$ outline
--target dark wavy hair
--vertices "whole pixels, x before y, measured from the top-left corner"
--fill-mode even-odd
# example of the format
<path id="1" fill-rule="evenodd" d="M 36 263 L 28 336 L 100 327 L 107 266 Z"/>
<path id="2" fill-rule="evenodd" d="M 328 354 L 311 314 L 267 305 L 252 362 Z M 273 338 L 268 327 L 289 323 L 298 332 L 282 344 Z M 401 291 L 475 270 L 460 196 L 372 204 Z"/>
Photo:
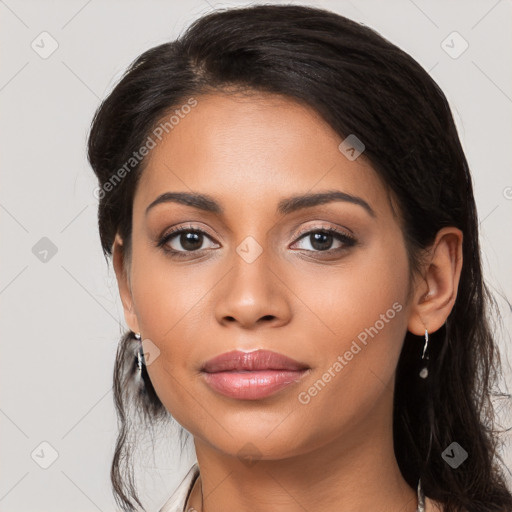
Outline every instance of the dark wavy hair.
<path id="1" fill-rule="evenodd" d="M 471 176 L 446 97 L 432 78 L 413 58 L 373 30 L 333 12 L 312 7 L 288 5 L 258 5 L 212 12 L 195 21 L 177 40 L 151 48 L 136 59 L 98 109 L 93 120 L 88 142 L 88 158 L 100 184 L 98 219 L 102 247 L 107 263 L 117 231 L 122 237 L 128 263 L 131 249 L 132 205 L 136 186 L 148 158 L 144 158 L 112 185 L 113 176 L 143 144 L 161 120 L 187 102 L 190 97 L 206 93 L 257 92 L 282 95 L 312 107 L 342 138 L 354 133 L 366 146 L 364 155 L 384 181 L 398 205 L 411 269 L 418 271 L 421 251 L 433 243 L 437 232 L 445 226 L 454 226 L 463 231 L 463 263 L 456 302 L 444 326 L 430 336 L 430 374 L 425 380 L 418 377 L 423 342 L 408 331 L 397 366 L 393 418 L 395 455 L 405 480 L 414 488 L 420 477 L 426 495 L 444 504 L 446 512 L 511 512 L 512 496 L 506 482 L 492 397 L 502 364 L 491 326 L 491 313 L 497 313 L 496 303 L 483 280 L 478 233 L 478 222 Z M 134 510 L 135 503 L 141 506 L 133 475 L 133 454 L 137 432 L 172 419 L 158 398 L 144 366 L 141 378 L 137 377 L 135 353 L 139 345 L 132 332 L 125 333 L 119 343 L 114 372 L 114 398 L 120 424 L 110 475 L 116 502 L 126 511 Z M 459 468 L 453 470 L 440 455 L 455 440 L 470 456 Z"/>

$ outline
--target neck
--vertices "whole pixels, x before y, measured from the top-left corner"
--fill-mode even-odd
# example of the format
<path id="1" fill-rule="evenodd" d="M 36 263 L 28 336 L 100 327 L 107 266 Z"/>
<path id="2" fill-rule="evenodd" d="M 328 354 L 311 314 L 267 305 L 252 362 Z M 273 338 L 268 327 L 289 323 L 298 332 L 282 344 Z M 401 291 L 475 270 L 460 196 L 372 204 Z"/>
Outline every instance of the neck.
<path id="1" fill-rule="evenodd" d="M 381 415 L 376 414 L 363 427 L 359 424 L 350 431 L 323 444 L 319 444 L 316 449 L 287 458 L 246 461 L 219 451 L 195 437 L 196 452 L 201 474 L 189 499 L 187 510 L 196 510 L 200 512 L 219 512 L 229 510 L 241 512 L 266 512 L 273 509 L 282 512 L 302 512 L 306 510 L 321 510 L 325 512 L 366 512 L 373 509 L 382 512 L 415 512 L 417 508 L 417 494 L 402 477 L 394 454 L 391 420 L 384 423 L 375 421 Z"/>

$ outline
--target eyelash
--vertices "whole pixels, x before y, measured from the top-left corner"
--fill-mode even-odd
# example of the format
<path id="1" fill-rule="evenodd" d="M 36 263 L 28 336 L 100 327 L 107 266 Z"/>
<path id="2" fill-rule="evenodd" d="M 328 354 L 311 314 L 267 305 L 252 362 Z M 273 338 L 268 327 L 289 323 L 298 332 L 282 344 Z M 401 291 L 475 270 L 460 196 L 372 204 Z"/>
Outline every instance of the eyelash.
<path id="1" fill-rule="evenodd" d="M 297 235 L 297 238 L 294 243 L 312 234 L 317 233 L 332 235 L 345 245 L 336 249 L 331 249 L 324 251 L 316 251 L 306 250 L 307 252 L 322 253 L 327 254 L 338 253 L 356 245 L 356 239 L 344 232 L 335 228 L 330 227 L 326 228 L 322 227 L 312 229 L 308 228 L 300 231 Z M 173 249 L 169 249 L 165 247 L 168 242 L 180 234 L 192 232 L 201 234 L 211 239 L 207 232 L 192 226 L 181 226 L 183 227 L 173 228 L 158 240 L 156 246 L 172 257 L 183 258 L 191 254 L 200 252 L 203 250 L 187 251 L 178 251 Z"/>

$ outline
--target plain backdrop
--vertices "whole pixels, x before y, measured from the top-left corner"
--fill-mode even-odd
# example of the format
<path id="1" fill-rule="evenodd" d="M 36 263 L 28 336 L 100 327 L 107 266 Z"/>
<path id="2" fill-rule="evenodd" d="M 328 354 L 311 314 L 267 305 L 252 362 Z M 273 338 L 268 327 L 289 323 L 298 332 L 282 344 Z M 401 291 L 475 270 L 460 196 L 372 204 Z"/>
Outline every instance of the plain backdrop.
<path id="1" fill-rule="evenodd" d="M 113 271 L 103 259 L 96 223 L 97 201 L 92 192 L 97 184 L 86 159 L 85 145 L 92 114 L 131 61 L 146 49 L 177 37 L 190 22 L 212 9 L 247 4 L 243 2 L 216 3 L 212 0 L 174 1 L 84 0 L 50 1 L 0 0 L 0 58 L 1 156 L 0 215 L 1 237 L 0 292 L 2 359 L 0 378 L 0 511 L 7 512 L 114 511 L 109 474 L 116 429 L 111 387 L 115 348 L 125 324 Z M 323 1 L 300 2 L 327 8 L 370 26 L 414 57 L 437 81 L 450 102 L 473 176 L 480 219 L 481 240 L 486 279 L 496 294 L 503 315 L 504 331 L 497 333 L 505 362 L 511 359 L 512 238 L 511 233 L 512 201 L 512 66 L 512 4 L 509 0 L 449 1 L 403 0 Z M 180 458 L 175 432 L 168 432 L 168 449 L 158 453 L 154 464 L 145 466 L 148 498 L 156 511 L 179 483 L 195 457 L 191 449 Z M 504 453 L 511 468 L 511 449 Z M 503 376 L 511 384 L 510 373 Z"/>

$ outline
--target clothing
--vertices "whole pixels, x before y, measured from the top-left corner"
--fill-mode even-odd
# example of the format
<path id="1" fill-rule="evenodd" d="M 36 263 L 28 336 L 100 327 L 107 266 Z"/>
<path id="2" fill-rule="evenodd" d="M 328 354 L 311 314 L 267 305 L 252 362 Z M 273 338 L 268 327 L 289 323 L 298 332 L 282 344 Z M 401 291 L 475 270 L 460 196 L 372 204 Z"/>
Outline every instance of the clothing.
<path id="1" fill-rule="evenodd" d="M 184 512 L 187 499 L 197 478 L 199 475 L 199 468 L 196 462 L 190 469 L 171 497 L 168 499 L 159 512 Z"/>
<path id="2" fill-rule="evenodd" d="M 199 475 L 199 468 L 197 463 L 194 463 L 182 481 L 168 500 L 158 512 L 185 512 L 185 506 L 190 493 L 195 482 Z M 433 512 L 438 509 L 434 507 L 433 502 L 429 499 L 425 497 L 425 512 Z"/>

